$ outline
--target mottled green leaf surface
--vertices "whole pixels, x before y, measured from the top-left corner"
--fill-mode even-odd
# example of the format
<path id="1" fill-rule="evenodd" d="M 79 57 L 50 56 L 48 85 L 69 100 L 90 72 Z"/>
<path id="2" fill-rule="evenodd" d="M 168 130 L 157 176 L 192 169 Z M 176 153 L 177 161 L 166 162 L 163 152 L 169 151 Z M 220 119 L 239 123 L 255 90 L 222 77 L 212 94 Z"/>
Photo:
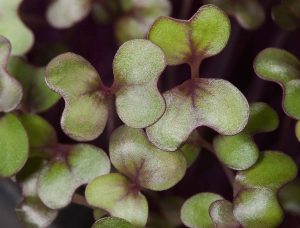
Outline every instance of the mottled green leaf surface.
<path id="1" fill-rule="evenodd" d="M 115 86 L 120 89 L 116 92 L 116 106 L 117 112 L 122 121 L 129 126 L 137 128 L 144 128 L 154 123 L 161 117 L 165 110 L 165 102 L 157 87 L 157 82 L 160 75 L 163 71 L 166 65 L 163 51 L 156 45 L 149 41 L 140 39 L 129 41 L 123 44 L 118 51 L 114 59 L 113 67 L 115 79 Z"/>
<path id="2" fill-rule="evenodd" d="M 236 219 L 233 214 L 233 207 L 232 203 L 226 200 L 217 200 L 210 205 L 209 212 L 211 218 L 216 228 L 239 228 L 240 226 L 239 222 Z"/>
<path id="3" fill-rule="evenodd" d="M 101 208 L 109 212 L 113 216 L 119 217 L 125 219 L 131 223 L 136 226 L 143 226 L 146 224 L 148 215 L 148 204 L 146 199 L 139 191 L 134 184 L 130 183 L 128 179 L 120 174 L 116 173 L 113 173 L 101 176 L 100 176 L 95 179 L 89 183 L 86 189 L 85 196 L 89 204 L 95 207 Z"/>
<path id="4" fill-rule="evenodd" d="M 0 177 L 8 177 L 12 176 L 20 170 L 24 165 L 28 157 L 28 153 L 29 147 L 28 138 L 25 130 L 22 124 L 19 120 L 16 115 L 12 114 L 7 114 L 0 118 Z"/>
<path id="5" fill-rule="evenodd" d="M 262 153 L 260 158 L 256 164 L 250 168 L 246 170 L 238 172 L 236 176 L 236 182 L 242 186 L 248 188 L 266 188 L 274 190 L 278 190 L 282 186 L 287 183 L 291 181 L 296 177 L 297 173 L 297 166 L 291 157 L 285 154 L 280 152 L 274 151 L 266 151 Z"/>
<path id="6" fill-rule="evenodd" d="M 233 0 L 206 0 L 203 2 L 216 5 L 222 9 L 227 13 L 232 16 L 235 17 L 239 24 L 244 28 L 250 30 L 256 29 L 262 25 L 262 24 L 265 20 L 265 13 L 263 8 L 259 1 L 255 0 L 241 0 L 237 1 Z"/>
<path id="7" fill-rule="evenodd" d="M 14 57 L 9 59 L 8 70 L 22 85 L 23 91 L 23 96 L 21 104 L 21 108 L 26 111 L 33 112 L 44 112 L 55 104 L 60 98 L 58 94 L 54 92 L 49 89 L 45 82 L 45 69 L 42 67 L 36 67 L 28 63 L 24 60 L 19 57 Z"/>
<path id="8" fill-rule="evenodd" d="M 283 107 L 286 113 L 293 118 L 300 119 L 300 104 L 299 100 L 300 94 L 300 62 L 298 58 L 290 53 L 284 50 L 276 48 L 267 48 L 260 52 L 256 58 L 254 64 L 254 68 L 258 76 L 265 80 L 273 81 L 279 84 L 283 89 Z"/>
<path id="9" fill-rule="evenodd" d="M 155 21 L 149 33 L 149 39 L 156 44 L 161 47 L 166 55 L 168 64 L 171 65 L 176 65 L 184 63 L 188 63 L 193 64 L 194 61 L 199 62 L 203 59 L 217 54 L 224 48 L 228 40 L 230 33 L 230 22 L 226 15 L 218 7 L 211 5 L 205 5 L 199 9 L 197 13 L 188 21 L 178 20 L 167 17 L 162 17 Z"/>
<path id="10" fill-rule="evenodd" d="M 198 142 L 198 140 L 199 134 L 197 130 L 194 130 L 190 135 L 186 142 L 185 143 L 180 149 L 185 157 L 187 162 L 187 167 L 189 167 L 194 163 L 201 151 L 201 147 Z"/>
<path id="11" fill-rule="evenodd" d="M 212 193 L 200 193 L 198 194 L 193 196 L 186 200 L 181 210 L 181 219 L 184 224 L 188 227 L 195 228 L 212 228 L 214 227 L 213 222 L 209 214 L 209 209 L 211 204 L 216 201 L 219 200 L 223 199 L 220 195 Z"/>
<path id="12" fill-rule="evenodd" d="M 10 75 L 7 71 L 7 63 L 11 53 L 11 45 L 9 41 L 4 37 L 0 35 L 0 112 L 8 112 L 14 110 L 19 104 L 22 98 L 22 88 L 19 82 Z"/>
<path id="13" fill-rule="evenodd" d="M 88 183 L 96 177 L 102 175 L 109 173 L 110 169 L 110 163 L 107 156 L 103 150 L 94 146 L 86 144 L 80 144 L 66 148 L 57 148 L 56 161 L 50 162 L 42 171 L 38 183 L 38 194 L 44 204 L 53 209 L 58 209 L 67 206 L 71 201 L 74 191 L 80 186 Z"/>
<path id="14" fill-rule="evenodd" d="M 224 135 L 233 135 L 238 133 L 243 130 L 247 122 L 249 113 L 249 107 L 247 101 L 240 91 L 229 82 L 219 79 L 200 79 L 196 78 L 185 82 L 181 85 L 171 90 L 164 93 L 164 97 L 167 105 L 166 111 L 162 117 L 154 124 L 146 129 L 147 134 L 151 142 L 158 147 L 164 150 L 173 151 L 177 149 L 182 143 L 186 141 L 192 131 L 199 126 L 207 126 Z"/>
<path id="15" fill-rule="evenodd" d="M 295 179 L 295 180 L 287 184 L 282 188 L 280 190 L 278 195 L 280 203 L 285 211 L 288 212 L 300 215 L 300 181 L 299 179 Z"/>
<path id="16" fill-rule="evenodd" d="M 150 143 L 142 129 L 135 129 L 124 126 L 122 126 L 115 130 L 111 137 L 109 147 L 111 161 L 115 168 L 127 176 L 137 185 L 149 189 L 158 191 L 167 189 L 173 186 L 183 178 L 186 170 L 186 161 L 181 151 L 176 151 L 172 153 L 160 150 Z"/>
<path id="17" fill-rule="evenodd" d="M 268 189 L 262 188 L 258 188 L 256 189 L 248 189 L 241 192 L 239 194 L 235 199 L 233 204 L 234 204 L 233 212 L 236 219 L 241 223 L 243 227 L 247 228 L 251 228 L 256 227 L 254 228 L 278 227 L 283 219 L 283 212 L 279 204 L 276 196 L 274 192 Z"/>
<path id="18" fill-rule="evenodd" d="M 103 131 L 108 117 L 108 106 L 106 97 L 104 93 L 101 89 L 102 83 L 98 74 L 88 61 L 78 55 L 71 53 L 67 53 L 60 55 L 51 61 L 48 65 L 46 71 L 46 82 L 50 88 L 61 95 L 64 99 L 66 104 L 61 120 L 61 126 L 65 133 L 76 140 L 85 141 L 92 140 L 99 136 Z"/>
<path id="19" fill-rule="evenodd" d="M 47 10 L 46 15 L 48 22 L 54 27 L 60 29 L 70 28 L 71 27 L 82 20 L 88 15 L 91 10 L 92 5 L 92 1 L 90 0 L 54 0 L 49 6 Z"/>
<path id="20" fill-rule="evenodd" d="M 34 40 L 33 33 L 26 26 L 22 21 L 18 13 L 19 7 L 23 0 L 0 0 L 0 13 L 1 17 L 0 24 L 0 34 L 10 40 L 12 47 L 12 55 L 22 55 L 26 53 L 32 47 Z"/>
<path id="21" fill-rule="evenodd" d="M 97 221 L 93 224 L 92 228 L 133 228 L 133 227 L 130 223 L 123 219 L 115 217 L 105 217 L 107 218 L 103 218 Z"/>

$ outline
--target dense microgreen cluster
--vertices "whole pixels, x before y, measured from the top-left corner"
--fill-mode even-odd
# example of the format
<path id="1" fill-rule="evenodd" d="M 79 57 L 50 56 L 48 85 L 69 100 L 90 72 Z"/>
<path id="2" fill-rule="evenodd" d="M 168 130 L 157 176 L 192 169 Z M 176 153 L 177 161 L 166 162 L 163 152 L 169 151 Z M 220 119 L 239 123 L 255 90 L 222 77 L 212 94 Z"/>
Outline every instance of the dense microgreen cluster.
<path id="1" fill-rule="evenodd" d="M 51 2 L 47 9 L 46 18 L 54 28 L 68 29 L 92 13 L 98 22 L 114 21 L 117 39 L 120 45 L 112 63 L 114 79 L 111 86 L 105 85 L 97 71 L 88 60 L 77 54 L 69 52 L 60 54 L 43 67 L 37 67 L 30 64 L 24 56 L 33 44 L 33 33 L 24 25 L 18 12 L 22 0 L 0 0 L 0 177 L 9 178 L 20 186 L 23 198 L 16 209 L 16 215 L 25 227 L 47 227 L 54 221 L 60 210 L 74 202 L 93 209 L 95 221 L 91 228 L 130 228 L 135 227 L 172 228 L 184 225 L 191 228 L 234 227 L 258 228 L 279 226 L 283 219 L 284 211 L 300 214 L 300 181 L 296 179 L 298 170 L 296 162 L 286 153 L 272 149 L 262 151 L 254 139 L 255 134 L 273 132 L 280 124 L 279 116 L 269 104 L 262 102 L 249 103 L 241 91 L 229 81 L 218 78 L 208 78 L 198 72 L 203 61 L 220 53 L 225 47 L 230 37 L 231 25 L 227 14 L 234 16 L 243 28 L 253 30 L 261 26 L 265 19 L 265 13 L 258 1 L 209 0 L 188 21 L 168 17 L 172 8 L 169 1 L 123 0 L 103 1 L 81 0 L 59 0 Z M 283 88 L 283 109 L 288 116 L 298 120 L 295 126 L 295 136 L 300 142 L 300 61 L 296 56 L 282 49 L 268 48 L 259 53 L 254 61 L 254 70 L 261 79 L 275 82 Z M 232 186 L 232 198 L 228 199 L 214 192 L 200 192 L 186 199 L 176 196 L 160 197 L 157 192 L 171 189 L 182 180 L 199 155 L 202 148 L 213 153 L 220 162 Z M 298 1 L 287 0 L 273 8 L 273 17 L 280 26 L 290 30 L 299 26 Z M 190 78 L 178 85 L 165 91 L 157 86 L 166 67 L 187 64 L 190 68 Z M 60 124 L 64 133 L 75 141 L 70 144 L 61 143 L 54 127 L 40 114 L 54 106 L 61 98 L 65 101 Z M 107 150 L 86 142 L 94 140 L 103 133 L 109 124 Z M 211 144 L 198 129 L 203 126 L 213 129 L 215 134 Z M 117 127 L 110 122 L 115 113 L 123 124 Z M 153 211 L 152 200 L 157 202 Z"/>

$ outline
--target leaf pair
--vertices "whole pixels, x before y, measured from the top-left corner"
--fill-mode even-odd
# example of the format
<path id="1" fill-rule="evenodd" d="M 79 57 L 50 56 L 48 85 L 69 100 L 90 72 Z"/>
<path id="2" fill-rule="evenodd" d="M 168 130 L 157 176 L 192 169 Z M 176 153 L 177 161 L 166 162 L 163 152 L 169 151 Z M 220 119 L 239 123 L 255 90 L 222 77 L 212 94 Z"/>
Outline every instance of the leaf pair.
<path id="1" fill-rule="evenodd" d="M 238 22 L 243 28 L 248 30 L 252 30 L 256 29 L 262 25 L 265 20 L 265 13 L 263 8 L 259 2 L 260 1 L 254 0 L 241 0 L 237 1 L 233 0 L 206 0 L 203 2 L 216 5 L 232 16 L 235 17 Z"/>
<path id="2" fill-rule="evenodd" d="M 173 186 L 182 179 L 186 170 L 186 161 L 181 151 L 170 153 L 161 150 L 152 145 L 147 139 L 146 135 L 142 130 L 130 128 L 125 126 L 120 126 L 111 136 L 109 148 L 111 161 L 115 168 L 126 176 L 116 173 L 108 174 L 97 178 L 88 184 L 86 191 L 86 198 L 89 204 L 96 207 L 104 209 L 114 216 L 126 219 L 134 225 L 141 226 L 145 226 L 148 216 L 148 204 L 146 198 L 140 193 L 140 189 L 143 188 L 159 191 L 167 189 Z"/>
<path id="3" fill-rule="evenodd" d="M 259 156 L 259 150 L 251 136 L 257 133 L 273 131 L 278 127 L 279 121 L 277 113 L 268 105 L 264 103 L 259 102 L 250 104 L 250 115 L 248 123 L 245 129 L 240 133 L 236 135 L 232 136 L 219 136 L 215 137 L 213 144 L 217 156 L 220 160 L 222 162 L 230 168 L 237 170 L 241 170 L 250 168 L 251 166 L 255 164 Z"/>
<path id="4" fill-rule="evenodd" d="M 300 100 L 299 102 L 300 94 L 300 62 L 298 58 L 290 53 L 284 50 L 276 48 L 267 48 L 259 53 L 256 58 L 254 63 L 254 67 L 255 71 L 259 77 L 265 80 L 275 82 L 281 86 L 283 90 L 283 100 L 282 105 L 284 110 L 286 114 L 296 119 L 300 119 Z"/>
<path id="5" fill-rule="evenodd" d="M 154 123 L 163 113 L 165 109 L 165 102 L 157 88 L 157 84 L 158 78 L 165 67 L 165 62 L 164 55 L 160 48 L 149 41 L 145 40 L 133 40 L 127 42 L 121 46 L 115 57 L 113 67 L 115 77 L 115 81 L 113 86 L 110 90 L 103 85 L 97 72 L 86 60 L 79 56 L 71 53 L 62 54 L 51 61 L 47 67 L 47 71 L 46 80 L 49 87 L 58 93 L 64 98 L 66 105 L 61 121 L 62 128 L 68 135 L 74 139 L 84 141 L 95 139 L 102 133 L 107 121 L 109 110 L 108 103 L 108 99 L 112 99 L 114 93 L 116 97 L 116 106 L 117 112 L 122 121 L 131 127 L 142 128 Z"/>
<path id="6" fill-rule="evenodd" d="M 22 21 L 19 15 L 19 7 L 23 0 L 0 0 L 0 13 L 1 17 L 0 24 L 0 34 L 8 38 L 12 44 L 12 55 L 22 55 L 26 53 L 32 46 L 34 41 L 34 37 L 32 32 L 26 26 Z"/>

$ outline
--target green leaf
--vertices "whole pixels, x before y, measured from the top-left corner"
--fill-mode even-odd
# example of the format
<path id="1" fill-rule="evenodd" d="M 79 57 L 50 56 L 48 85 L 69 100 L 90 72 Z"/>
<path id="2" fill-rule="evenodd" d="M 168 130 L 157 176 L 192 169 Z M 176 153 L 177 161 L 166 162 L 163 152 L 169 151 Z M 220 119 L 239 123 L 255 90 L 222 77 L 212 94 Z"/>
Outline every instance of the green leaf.
<path id="1" fill-rule="evenodd" d="M 102 209 L 97 208 L 93 210 L 93 216 L 95 220 L 98 220 L 102 218 L 106 215 L 107 215 L 107 212 L 106 211 Z"/>
<path id="2" fill-rule="evenodd" d="M 242 133 L 232 136 L 218 136 L 214 138 L 213 144 L 217 157 L 227 166 L 233 169 L 238 170 L 242 170 L 250 168 L 251 166 L 255 164 L 259 156 L 259 150 L 256 145 L 251 136 L 246 133 Z"/>
<path id="3" fill-rule="evenodd" d="M 243 130 L 248 120 L 249 108 L 247 101 L 240 91 L 230 83 L 221 79 L 200 79 L 198 78 L 189 80 L 177 87 L 164 93 L 164 97 L 166 101 L 167 105 L 166 111 L 162 117 L 154 124 L 146 129 L 149 140 L 156 146 L 164 150 L 173 151 L 180 147 L 181 144 L 185 142 L 192 131 L 200 126 L 207 126 L 224 135 L 233 135 L 238 133 Z"/>
<path id="4" fill-rule="evenodd" d="M 284 94 L 283 103 L 283 107 L 285 111 L 288 115 L 297 119 L 300 119 L 300 105 L 297 98 L 300 96 L 300 62 L 298 58 L 290 53 L 284 50 L 275 48 L 267 48 L 259 53 L 255 60 L 254 64 L 254 68 L 259 77 L 265 80 L 277 82 L 283 88 Z"/>
<path id="5" fill-rule="evenodd" d="M 7 114 L 0 119 L 0 158 L 1 156 L 0 163 L 0 177 L 8 177 L 12 176 L 18 172 L 24 165 L 28 157 L 28 138 L 25 130 L 22 124 L 14 114 Z"/>
<path id="6" fill-rule="evenodd" d="M 300 121 L 298 121 L 296 125 L 295 132 L 296 132 L 296 136 L 299 142 L 300 142 Z"/>
<path id="7" fill-rule="evenodd" d="M 230 32 L 230 23 L 228 18 L 218 7 L 211 5 L 205 5 L 199 9 L 197 13 L 188 21 L 178 20 L 167 17 L 162 17 L 155 21 L 149 33 L 149 39 L 156 44 L 161 47 L 166 55 L 168 64 L 171 65 L 176 65 L 184 63 L 192 64 L 194 62 L 198 62 L 205 58 L 218 54 L 225 46 L 229 38 Z"/>
<path id="8" fill-rule="evenodd" d="M 278 195 L 280 203 L 285 211 L 299 215 L 300 213 L 300 180 L 298 179 L 297 179 L 292 182 L 289 183 L 279 190 L 279 195 Z"/>
<path id="9" fill-rule="evenodd" d="M 98 176 L 107 174 L 110 170 L 110 163 L 107 156 L 103 150 L 94 146 L 86 144 L 79 144 L 74 146 L 70 146 L 68 150 L 62 148 L 62 152 L 57 149 L 56 161 L 51 162 L 43 169 L 39 178 L 38 187 L 38 194 L 44 204 L 50 208 L 57 209 L 67 206 L 71 201 L 73 194 L 78 187 L 89 182 Z"/>
<path id="10" fill-rule="evenodd" d="M 12 55 L 22 55 L 29 51 L 33 44 L 34 38 L 33 34 L 26 25 L 22 22 L 18 12 L 19 7 L 23 0 L 0 0 L 0 13 L 1 17 L 0 26 L 0 34 L 4 36 L 11 42 L 12 46 Z"/>
<path id="11" fill-rule="evenodd" d="M 107 121 L 108 115 L 108 105 L 106 97 L 104 93 L 101 89 L 103 86 L 100 77 L 96 71 L 87 60 L 73 53 L 67 53 L 60 55 L 51 61 L 46 68 L 46 82 L 50 88 L 61 95 L 64 99 L 66 104 L 61 120 L 61 125 L 64 132 L 75 140 L 84 141 L 92 140 L 99 136 L 103 131 Z"/>
<path id="12" fill-rule="evenodd" d="M 258 187 L 263 187 L 271 189 L 276 191 L 282 186 L 287 183 L 291 181 L 296 177 L 297 173 L 297 166 L 291 157 L 285 154 L 280 152 L 274 151 L 265 151 L 261 156 L 259 160 L 255 165 L 248 169 L 243 171 L 238 172 L 236 176 L 236 182 L 242 186 L 247 188 Z"/>
<path id="13" fill-rule="evenodd" d="M 22 105 L 25 110 L 32 112 L 44 112 L 55 104 L 60 98 L 58 94 L 54 92 L 49 89 L 45 82 L 45 72 L 44 74 L 45 69 L 42 67 L 36 67 L 26 62 L 19 57 L 13 57 L 9 59 L 8 70 L 22 85 L 23 89 L 23 94 Z"/>
<path id="14" fill-rule="evenodd" d="M 113 68 L 115 79 L 115 86 L 120 89 L 116 92 L 116 106 L 117 112 L 122 121 L 130 127 L 139 128 L 144 128 L 154 123 L 161 117 L 165 110 L 165 102 L 157 87 L 157 82 L 159 77 L 165 68 L 166 64 L 164 54 L 160 48 L 149 41 L 140 39 L 129 41 L 123 44 L 118 51 L 114 59 Z"/>
<path id="15" fill-rule="evenodd" d="M 131 228 L 133 227 L 130 223 L 123 219 L 115 217 L 105 217 L 107 218 L 103 218 L 97 221 L 93 224 L 92 228 Z"/>
<path id="16" fill-rule="evenodd" d="M 115 168 L 127 176 L 138 186 L 153 190 L 159 191 L 167 189 L 178 183 L 184 176 L 186 169 L 186 161 L 182 153 L 178 151 L 171 153 L 160 150 L 150 143 L 142 129 L 134 129 L 123 125 L 114 131 L 110 139 L 109 148 L 111 161 Z"/>
<path id="17" fill-rule="evenodd" d="M 195 228 L 212 228 L 214 227 L 212 219 L 210 217 L 209 212 L 209 208 L 212 203 L 218 200 L 224 199 L 220 196 L 220 195 L 212 193 L 200 193 L 198 194 L 193 196 L 186 200 L 181 210 L 181 219 L 184 224 L 188 227 Z"/>
<path id="18" fill-rule="evenodd" d="M 275 110 L 270 106 L 266 103 L 260 102 L 250 103 L 250 114 L 248 123 L 244 131 L 250 134 L 253 134 L 263 132 L 269 132 L 274 130 L 278 128 L 279 122 L 279 118 Z"/>
<path id="19" fill-rule="evenodd" d="M 23 114 L 19 116 L 19 119 L 23 125 L 27 133 L 27 134 L 29 141 L 30 152 L 32 156 L 33 155 L 43 156 L 46 154 L 40 154 L 45 151 L 45 147 L 49 147 L 55 145 L 57 142 L 57 138 L 55 130 L 46 120 L 41 117 L 37 115 L 31 114 Z"/>
<path id="20" fill-rule="evenodd" d="M 199 155 L 201 151 L 201 147 L 198 142 L 197 144 L 198 140 L 199 134 L 197 130 L 194 130 L 190 135 L 186 142 L 185 143 L 180 149 L 185 157 L 187 162 L 187 167 L 190 167 L 195 161 Z"/>
<path id="21" fill-rule="evenodd" d="M 234 204 L 233 212 L 236 219 L 240 222 L 242 226 L 246 228 L 250 228 L 254 227 L 257 228 L 274 227 L 278 227 L 283 219 L 283 212 L 280 206 L 276 197 L 275 193 L 268 189 L 259 188 L 257 189 L 248 189 L 241 192 L 239 194 L 235 199 L 233 204 Z"/>
<path id="22" fill-rule="evenodd" d="M 244 29 L 251 30 L 258 29 L 256 28 L 260 27 L 265 20 L 265 13 L 263 8 L 259 2 L 260 1 L 252 0 L 241 0 L 237 1 L 233 0 L 206 0 L 205 3 L 208 3 L 216 5 L 221 8 L 227 13 L 232 16 L 235 17 L 238 22 Z"/>
<path id="23" fill-rule="evenodd" d="M 233 213 L 233 207 L 232 203 L 226 200 L 217 200 L 211 204 L 209 209 L 209 213 L 216 228 L 238 228 L 241 226 L 234 216 Z"/>
<path id="24" fill-rule="evenodd" d="M 1 66 L 0 73 L 0 112 L 8 112 L 13 110 L 16 109 L 20 102 L 22 98 L 22 88 L 18 81 L 16 80 L 8 73 L 7 72 L 6 67 L 7 69 L 7 63 L 11 53 L 11 45 L 9 41 L 4 37 L 0 35 L 0 68 Z M 1 22 L 0 24 L 0 32 L 1 30 Z M 1 3 L 0 1 L 0 5 L 1 7 Z"/>
<path id="25" fill-rule="evenodd" d="M 112 173 L 98 177 L 88 184 L 85 194 L 87 201 L 89 204 L 95 207 L 101 208 L 109 212 L 113 216 L 119 217 L 125 219 L 129 222 L 136 226 L 144 226 L 146 223 L 148 215 L 148 204 L 146 198 L 137 190 L 133 184 L 128 181 L 125 177 L 120 174 L 116 173 Z"/>
<path id="26" fill-rule="evenodd" d="M 90 0 L 56 0 L 51 3 L 48 8 L 46 14 L 47 19 L 50 24 L 54 27 L 60 29 L 70 28 L 71 27 L 82 20 L 90 13 L 92 5 L 92 1 Z"/>
<path id="27" fill-rule="evenodd" d="M 45 228 L 49 226 L 54 220 L 57 217 L 58 211 L 49 209 L 41 202 L 39 198 L 35 197 L 26 197 L 19 206 L 15 209 L 18 220 L 22 223 L 23 227 L 28 228 Z"/>

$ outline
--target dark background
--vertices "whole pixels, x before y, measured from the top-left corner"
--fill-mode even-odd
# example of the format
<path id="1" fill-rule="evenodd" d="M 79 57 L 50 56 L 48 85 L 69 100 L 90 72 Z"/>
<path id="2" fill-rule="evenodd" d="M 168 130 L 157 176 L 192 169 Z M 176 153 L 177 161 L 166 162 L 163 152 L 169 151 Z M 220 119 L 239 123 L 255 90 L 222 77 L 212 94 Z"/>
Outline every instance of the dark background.
<path id="1" fill-rule="evenodd" d="M 264 6 L 266 14 L 266 21 L 260 28 L 254 31 L 246 31 L 237 24 L 236 20 L 231 17 L 232 30 L 229 42 L 225 49 L 218 55 L 203 62 L 200 69 L 201 77 L 222 78 L 230 81 L 240 89 L 250 102 L 262 101 L 270 104 L 278 113 L 281 121 L 278 129 L 270 133 L 256 135 L 255 139 L 261 150 L 280 150 L 292 156 L 299 166 L 300 162 L 300 144 L 297 140 L 294 133 L 295 120 L 286 117 L 281 108 L 282 92 L 281 88 L 274 83 L 263 81 L 256 76 L 253 70 L 253 61 L 258 52 L 267 47 L 277 47 L 286 49 L 300 58 L 300 31 L 286 32 L 277 27 L 271 19 L 270 11 L 272 6 L 279 1 L 275 0 L 260 1 Z M 104 25 L 97 23 L 91 15 L 75 26 L 66 30 L 57 30 L 48 25 L 45 19 L 45 13 L 49 0 L 25 0 L 21 6 L 20 13 L 24 21 L 33 31 L 35 35 L 35 42 L 34 46 L 27 56 L 31 63 L 38 66 L 45 66 L 53 57 L 65 51 L 71 51 L 83 56 L 96 68 L 105 84 L 109 86 L 113 82 L 112 62 L 118 47 L 114 34 L 112 22 Z M 208 191 L 219 193 L 228 199 L 232 200 L 232 189 L 218 161 L 209 153 L 203 150 L 196 162 L 188 170 L 184 179 L 171 190 L 160 192 L 160 196 L 172 194 L 186 198 L 196 193 Z M 14 215 L 14 206 L 20 201 L 19 190 L 7 180 L 0 180 L 0 228 L 15 228 L 20 227 Z M 60 212 L 52 227 L 70 227 L 74 228 L 89 227 L 93 223 L 92 210 L 72 204 Z M 159 86 L 162 91 L 171 88 L 189 78 L 189 68 L 185 65 L 175 67 L 168 67 L 160 79 Z M 62 132 L 59 123 L 60 117 L 64 107 L 63 100 L 42 115 L 54 125 L 57 131 L 60 142 L 65 143 L 74 142 Z M 294 215 L 286 214 L 285 219 L 281 227 L 300 227 L 300 218 Z M 106 130 L 101 136 L 92 142 L 107 151 L 108 139 L 108 134 Z M 180 11 L 184 0 L 172 0 L 173 9 L 172 16 L 180 19 Z M 188 18 L 194 14 L 203 3 L 199 0 L 194 0 Z M 215 133 L 204 126 L 201 130 L 209 141 Z M 150 202 L 150 209 L 155 210 L 155 206 Z M 122 124 L 115 116 L 117 125 Z"/>

